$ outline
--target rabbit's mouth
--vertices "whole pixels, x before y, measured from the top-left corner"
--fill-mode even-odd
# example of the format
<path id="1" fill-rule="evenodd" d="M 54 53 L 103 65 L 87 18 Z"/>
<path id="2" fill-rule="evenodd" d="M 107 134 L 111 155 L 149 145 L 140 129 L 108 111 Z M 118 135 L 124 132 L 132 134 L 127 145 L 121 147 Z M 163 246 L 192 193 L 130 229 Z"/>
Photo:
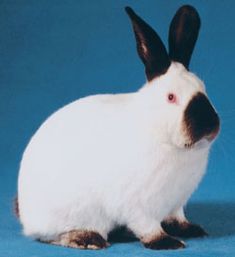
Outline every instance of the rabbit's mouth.
<path id="1" fill-rule="evenodd" d="M 209 147 L 211 142 L 212 142 L 212 140 L 207 138 L 204 138 L 196 142 L 193 142 L 185 143 L 184 146 L 185 149 L 193 149 L 197 148 L 198 149 L 205 148 Z"/>
<path id="2" fill-rule="evenodd" d="M 191 149 L 192 148 L 194 144 L 192 143 L 185 143 L 184 147 L 187 149 Z"/>

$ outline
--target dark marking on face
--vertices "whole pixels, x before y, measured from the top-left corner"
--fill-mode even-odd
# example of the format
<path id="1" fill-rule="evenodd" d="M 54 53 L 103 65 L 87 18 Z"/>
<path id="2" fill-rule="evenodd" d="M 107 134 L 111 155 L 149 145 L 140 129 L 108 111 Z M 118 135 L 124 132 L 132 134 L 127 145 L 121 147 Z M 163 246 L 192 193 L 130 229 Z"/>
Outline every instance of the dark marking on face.
<path id="1" fill-rule="evenodd" d="M 186 130 L 186 132 L 190 138 L 192 144 L 196 143 L 196 142 L 205 137 L 210 141 L 215 138 L 218 133 L 220 124 L 219 118 L 213 107 L 206 96 L 203 93 L 199 92 L 191 99 L 184 113 L 184 126 Z"/>
<path id="2" fill-rule="evenodd" d="M 149 248 L 155 250 L 163 250 L 174 249 L 185 248 L 185 244 L 183 242 L 164 233 L 162 233 L 162 234 L 155 238 L 147 242 L 143 242 L 144 246 L 147 248 Z"/>
<path id="3" fill-rule="evenodd" d="M 196 224 L 193 224 L 187 221 L 181 222 L 176 219 L 172 219 L 164 221 L 161 223 L 163 230 L 169 234 L 169 235 L 177 237 L 190 238 L 203 237 L 208 235 L 203 228 Z"/>

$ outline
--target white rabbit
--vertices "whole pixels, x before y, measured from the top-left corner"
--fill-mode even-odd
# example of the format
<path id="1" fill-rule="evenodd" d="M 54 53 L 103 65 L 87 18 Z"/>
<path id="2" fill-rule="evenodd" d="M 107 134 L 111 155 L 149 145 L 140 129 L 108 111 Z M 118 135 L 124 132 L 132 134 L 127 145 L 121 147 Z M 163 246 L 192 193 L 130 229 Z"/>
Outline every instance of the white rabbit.
<path id="1" fill-rule="evenodd" d="M 145 66 L 147 82 L 139 91 L 133 93 L 112 95 L 96 95 L 83 98 L 63 107 L 46 120 L 31 139 L 22 157 L 18 183 L 18 195 L 19 215 L 23 228 L 24 234 L 41 241 L 76 248 L 97 249 L 106 247 L 109 233 L 118 226 L 126 226 L 147 247 L 153 249 L 170 249 L 183 248 L 185 244 L 172 236 L 187 237 L 205 236 L 206 232 L 200 226 L 189 223 L 184 215 L 183 207 L 203 176 L 207 163 L 209 149 L 219 130 L 219 117 L 207 98 L 203 82 L 187 69 L 200 27 L 200 19 L 196 10 L 189 5 L 180 7 L 171 22 L 169 34 L 169 55 L 156 32 L 127 6 L 126 10 L 132 22 L 137 43 L 137 50 Z"/>

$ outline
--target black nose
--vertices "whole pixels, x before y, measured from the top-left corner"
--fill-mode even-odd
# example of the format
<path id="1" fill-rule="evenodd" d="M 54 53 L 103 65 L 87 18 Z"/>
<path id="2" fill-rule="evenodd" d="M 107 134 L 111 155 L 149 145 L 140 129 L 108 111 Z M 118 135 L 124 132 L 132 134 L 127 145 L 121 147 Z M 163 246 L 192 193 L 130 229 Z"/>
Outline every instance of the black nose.
<path id="1" fill-rule="evenodd" d="M 199 92 L 191 99 L 185 111 L 184 116 L 184 124 L 186 128 L 187 132 L 193 143 L 194 143 L 203 138 L 204 137 L 206 137 L 211 140 L 215 138 L 218 133 L 220 124 L 219 118 L 213 107 L 206 96 L 202 93 Z"/>

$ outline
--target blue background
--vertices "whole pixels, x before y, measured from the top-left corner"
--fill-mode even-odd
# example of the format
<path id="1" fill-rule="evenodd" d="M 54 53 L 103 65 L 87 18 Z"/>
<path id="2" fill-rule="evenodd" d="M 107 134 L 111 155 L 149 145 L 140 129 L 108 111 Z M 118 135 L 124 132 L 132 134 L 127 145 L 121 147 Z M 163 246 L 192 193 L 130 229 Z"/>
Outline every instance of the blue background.
<path id="1" fill-rule="evenodd" d="M 234 56 L 235 36 L 234 26 L 235 20 L 235 1 L 208 0 L 180 1 L 153 0 L 145 1 L 110 1 L 106 0 L 92 1 L 79 0 L 75 1 L 24 1 L 0 0 L 0 7 L 0 253 L 0 257 L 43 256 L 179 256 L 235 256 L 235 160 L 234 155 L 235 137 L 235 78 L 234 74 L 235 60 Z M 188 216 L 194 221 L 204 226 L 211 236 L 205 239 L 187 240 L 187 248 L 183 250 L 157 252 L 145 249 L 139 242 L 112 245 L 109 249 L 98 251 L 82 251 L 47 245 L 35 242 L 21 235 L 21 228 L 12 211 L 12 200 L 16 194 L 19 163 L 25 146 L 38 127 L 49 115 L 60 107 L 82 96 L 99 93 L 129 92 L 137 90 L 145 81 L 143 65 L 137 56 L 132 29 L 123 8 L 127 5 L 131 6 L 158 31 L 164 41 L 167 42 L 168 29 L 170 21 L 178 7 L 185 3 L 194 5 L 199 11 L 202 21 L 201 31 L 191 63 L 191 69 L 205 81 L 208 93 L 222 118 L 222 131 L 212 150 L 207 174 L 200 186 L 191 199 L 187 209 Z"/>

